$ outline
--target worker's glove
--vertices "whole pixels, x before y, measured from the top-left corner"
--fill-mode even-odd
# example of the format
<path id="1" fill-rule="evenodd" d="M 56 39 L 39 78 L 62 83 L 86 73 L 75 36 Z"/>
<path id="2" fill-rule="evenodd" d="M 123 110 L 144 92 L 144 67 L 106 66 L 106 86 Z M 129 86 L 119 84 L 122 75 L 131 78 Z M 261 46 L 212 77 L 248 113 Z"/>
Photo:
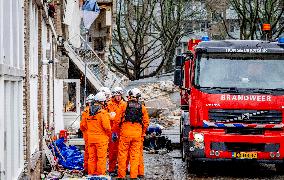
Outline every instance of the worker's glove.
<path id="1" fill-rule="evenodd" d="M 112 141 L 115 142 L 117 141 L 118 137 L 117 133 L 112 133 Z"/>
<path id="2" fill-rule="evenodd" d="M 109 112 L 110 116 L 111 119 L 115 118 L 116 114 L 115 112 L 111 112 L 110 113 Z"/>

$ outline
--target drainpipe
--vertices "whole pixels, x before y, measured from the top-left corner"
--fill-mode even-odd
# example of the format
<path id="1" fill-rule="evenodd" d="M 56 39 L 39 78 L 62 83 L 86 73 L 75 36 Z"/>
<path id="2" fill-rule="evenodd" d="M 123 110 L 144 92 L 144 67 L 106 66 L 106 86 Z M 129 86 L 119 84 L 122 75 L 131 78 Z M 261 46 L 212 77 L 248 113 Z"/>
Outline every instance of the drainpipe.
<path id="1" fill-rule="evenodd" d="M 87 91 L 86 93 L 87 89 L 87 76 L 86 78 L 87 70 L 87 61 L 85 57 L 85 79 L 84 84 L 85 82 L 84 87 L 84 106 L 83 104 L 84 108 L 86 105 L 86 101 Z M 87 45 L 88 35 L 88 31 L 89 30 L 85 29 L 85 41 L 84 45 L 85 51 L 87 51 Z M 86 52 L 85 54 L 86 57 Z"/>

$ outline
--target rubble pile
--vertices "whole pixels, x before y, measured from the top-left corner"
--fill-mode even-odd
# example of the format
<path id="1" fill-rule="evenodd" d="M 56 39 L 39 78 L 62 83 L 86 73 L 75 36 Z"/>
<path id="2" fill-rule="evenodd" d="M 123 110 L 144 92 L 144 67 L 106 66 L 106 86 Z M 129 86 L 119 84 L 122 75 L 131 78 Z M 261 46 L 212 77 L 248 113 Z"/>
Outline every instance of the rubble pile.
<path id="1" fill-rule="evenodd" d="M 148 112 L 152 122 L 158 123 L 165 128 L 167 128 L 171 126 L 176 123 L 177 118 L 177 116 L 179 120 L 180 114 L 180 109 L 178 106 L 179 99 L 175 98 L 180 96 L 172 96 L 179 93 L 179 89 L 174 85 L 172 80 L 163 80 L 165 81 L 160 81 L 140 84 L 135 87 L 139 88 L 142 92 L 142 99 L 143 99 L 148 110 Z"/>

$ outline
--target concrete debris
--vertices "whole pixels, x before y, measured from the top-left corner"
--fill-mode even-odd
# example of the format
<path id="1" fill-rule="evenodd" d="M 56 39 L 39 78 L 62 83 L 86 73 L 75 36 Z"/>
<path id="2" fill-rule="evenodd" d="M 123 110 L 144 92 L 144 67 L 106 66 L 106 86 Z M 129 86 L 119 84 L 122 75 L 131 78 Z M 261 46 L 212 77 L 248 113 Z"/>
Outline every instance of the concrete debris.
<path id="1" fill-rule="evenodd" d="M 130 87 L 128 88 L 132 88 L 136 87 L 140 89 L 142 93 L 142 98 L 145 103 L 146 106 L 150 117 L 152 122 L 157 123 L 167 128 L 171 126 L 176 123 L 175 121 L 179 120 L 179 119 L 181 112 L 179 107 L 178 106 L 180 101 L 179 98 L 179 89 L 174 85 L 172 80 L 170 76 L 168 79 L 161 80 L 156 82 L 151 80 L 149 84 L 145 79 L 143 83 L 135 83 Z M 179 117 L 177 118 L 173 117 L 175 116 Z"/>
<path id="2" fill-rule="evenodd" d="M 46 178 L 49 180 L 50 179 L 61 179 L 62 177 L 62 173 L 57 171 L 51 171 L 47 176 Z"/>
<path id="3" fill-rule="evenodd" d="M 172 81 L 161 81 L 160 84 L 160 89 L 167 92 L 173 92 L 177 89 L 176 88 Z"/>
<path id="4" fill-rule="evenodd" d="M 75 171 L 65 170 L 67 171 L 64 171 L 62 180 L 63 179 L 75 178 L 79 178 L 83 177 L 83 173 L 84 172 L 80 171 L 75 172 L 77 171 L 73 172 Z"/>

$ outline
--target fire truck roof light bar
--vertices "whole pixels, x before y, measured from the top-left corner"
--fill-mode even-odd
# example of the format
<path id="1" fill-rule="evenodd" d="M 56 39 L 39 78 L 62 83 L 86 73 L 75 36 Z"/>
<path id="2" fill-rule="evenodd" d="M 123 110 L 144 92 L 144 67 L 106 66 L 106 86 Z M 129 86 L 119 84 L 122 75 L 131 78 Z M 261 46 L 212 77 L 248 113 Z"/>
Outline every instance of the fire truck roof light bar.
<path id="1" fill-rule="evenodd" d="M 203 41 L 210 41 L 209 37 L 208 36 L 204 36 L 200 39 Z"/>
<path id="2" fill-rule="evenodd" d="M 278 40 L 278 44 L 284 45 L 284 37 L 279 37 Z"/>

